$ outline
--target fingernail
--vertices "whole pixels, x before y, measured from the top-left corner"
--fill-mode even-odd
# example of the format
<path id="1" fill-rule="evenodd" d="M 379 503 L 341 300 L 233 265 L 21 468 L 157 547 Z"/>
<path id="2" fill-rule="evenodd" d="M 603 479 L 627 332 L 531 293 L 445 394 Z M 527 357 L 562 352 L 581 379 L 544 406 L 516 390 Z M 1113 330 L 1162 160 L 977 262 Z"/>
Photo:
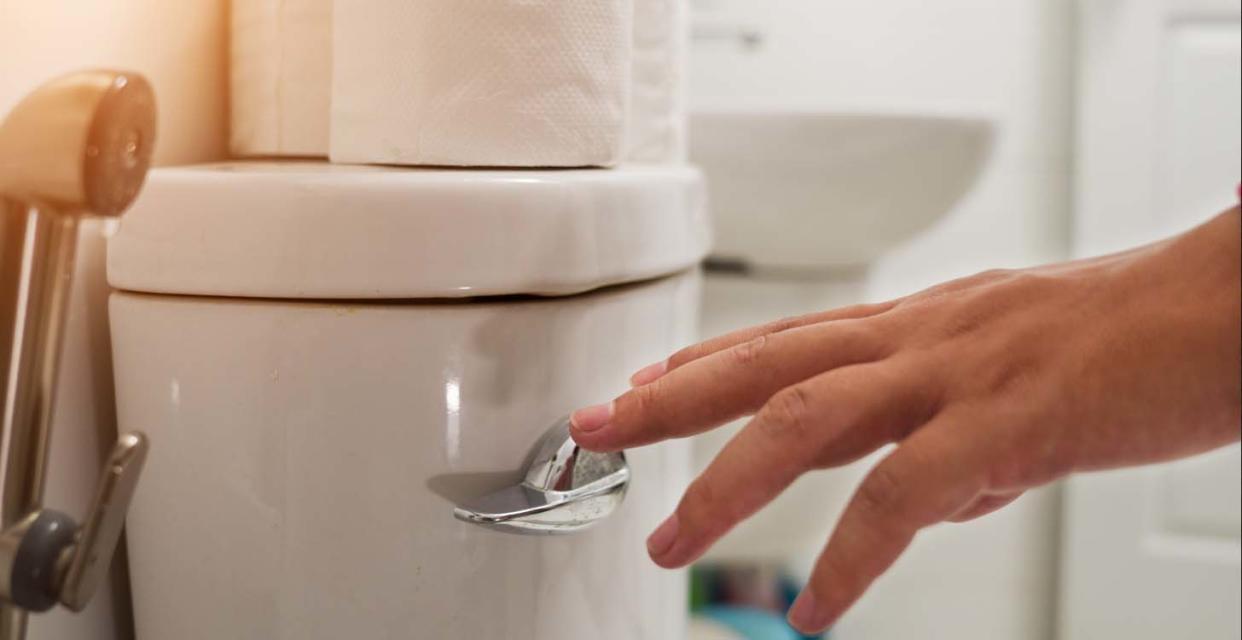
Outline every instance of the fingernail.
<path id="1" fill-rule="evenodd" d="M 630 377 L 630 382 L 632 386 L 641 386 L 650 383 L 664 375 L 667 371 L 668 367 L 668 359 L 660 362 L 646 366 L 635 373 Z"/>
<path id="2" fill-rule="evenodd" d="M 613 403 L 609 403 L 596 405 L 583 408 L 572 413 L 570 419 L 573 426 L 578 430 L 584 432 L 593 432 L 607 425 L 611 420 L 613 412 Z"/>
<path id="3" fill-rule="evenodd" d="M 649 554 L 652 558 L 657 558 L 668 552 L 676 539 L 679 527 L 677 514 L 675 512 L 662 522 L 649 537 L 647 541 L 647 547 Z"/>
<path id="4" fill-rule="evenodd" d="M 810 589 L 806 588 L 802 592 L 788 612 L 787 619 L 790 625 L 800 632 L 806 634 L 812 634 L 822 632 L 831 622 L 829 611 L 819 603 Z"/>

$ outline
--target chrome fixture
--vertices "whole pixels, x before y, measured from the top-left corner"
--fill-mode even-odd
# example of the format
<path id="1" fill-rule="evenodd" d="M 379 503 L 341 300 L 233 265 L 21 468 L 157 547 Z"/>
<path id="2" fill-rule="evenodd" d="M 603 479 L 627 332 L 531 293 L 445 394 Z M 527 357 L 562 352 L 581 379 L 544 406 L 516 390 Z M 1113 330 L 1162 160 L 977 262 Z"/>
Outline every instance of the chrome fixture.
<path id="1" fill-rule="evenodd" d="M 144 182 L 154 145 L 155 105 L 151 86 L 138 74 L 97 70 L 68 74 L 43 85 L 20 102 L 0 123 L 0 425 L 5 443 L 0 501 L 0 640 L 19 640 L 25 636 L 27 611 L 47 611 L 59 602 L 75 612 L 84 608 L 107 572 L 148 447 L 143 434 L 122 434 L 108 458 L 82 526 L 65 514 L 43 507 L 52 414 L 65 317 L 72 280 L 79 220 L 89 216 L 117 217 L 133 201 Z"/>
<path id="2" fill-rule="evenodd" d="M 603 454 L 580 449 L 570 436 L 569 421 L 566 417 L 547 430 L 535 446 L 521 482 L 457 506 L 453 513 L 458 519 L 506 532 L 525 534 L 559 534 L 576 532 L 591 526 L 611 514 L 622 503 L 630 477 L 630 471 L 622 452 Z"/>

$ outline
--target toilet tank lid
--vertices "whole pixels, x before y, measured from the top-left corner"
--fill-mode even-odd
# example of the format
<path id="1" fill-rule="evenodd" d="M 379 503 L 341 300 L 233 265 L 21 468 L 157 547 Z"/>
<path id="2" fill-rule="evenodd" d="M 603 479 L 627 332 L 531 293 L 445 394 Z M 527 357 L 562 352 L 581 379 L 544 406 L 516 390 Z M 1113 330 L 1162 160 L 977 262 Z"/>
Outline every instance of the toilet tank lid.
<path id="1" fill-rule="evenodd" d="M 708 249 L 709 240 L 701 174 L 690 166 L 625 166 L 613 169 L 532 170 L 459 170 L 332 165 L 320 162 L 249 161 L 152 170 L 143 192 L 108 243 L 108 281 L 115 288 L 142 292 L 222 296 L 335 299 L 453 298 L 513 294 L 563 295 L 668 274 L 695 265 Z"/>

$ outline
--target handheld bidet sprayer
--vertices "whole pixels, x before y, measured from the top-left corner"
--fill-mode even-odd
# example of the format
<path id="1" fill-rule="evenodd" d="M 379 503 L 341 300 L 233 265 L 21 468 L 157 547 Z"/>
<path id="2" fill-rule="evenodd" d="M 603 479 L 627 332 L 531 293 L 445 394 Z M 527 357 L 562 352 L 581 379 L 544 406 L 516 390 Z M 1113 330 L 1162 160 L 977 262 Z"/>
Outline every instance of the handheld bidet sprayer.
<path id="1" fill-rule="evenodd" d="M 127 208 L 138 194 L 149 168 L 155 133 L 155 102 L 150 84 L 138 74 L 96 70 L 68 74 L 37 88 L 0 121 L 0 424 L 3 446 L 0 466 L 0 640 L 24 638 L 27 611 L 46 611 L 58 602 L 75 611 L 82 610 L 106 575 L 147 450 L 146 437 L 136 433 L 121 435 L 105 462 L 93 502 L 81 526 L 65 514 L 42 507 L 58 366 L 74 262 L 78 222 L 88 216 L 115 217 Z"/>

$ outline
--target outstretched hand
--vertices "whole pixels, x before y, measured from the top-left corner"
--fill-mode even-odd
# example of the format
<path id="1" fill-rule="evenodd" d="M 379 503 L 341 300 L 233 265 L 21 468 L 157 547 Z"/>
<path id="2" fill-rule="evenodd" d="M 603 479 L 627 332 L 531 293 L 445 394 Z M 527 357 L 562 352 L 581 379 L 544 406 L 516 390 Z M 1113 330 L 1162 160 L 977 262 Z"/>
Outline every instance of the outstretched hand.
<path id="1" fill-rule="evenodd" d="M 897 444 L 868 474 L 849 503 L 788 618 L 803 633 L 827 628 L 897 559 L 920 529 L 941 522 L 970 520 L 1007 505 L 1027 490 L 1072 472 L 1156 462 L 1198 453 L 1239 440 L 1242 404 L 1240 283 L 1242 228 L 1236 207 L 1183 236 L 1121 254 L 1026 270 L 988 272 L 935 287 L 906 298 L 777 321 L 693 345 L 633 375 L 633 388 L 612 402 L 574 412 L 572 435 L 584 449 L 612 451 L 700 433 L 742 416 L 755 416 L 690 486 L 673 514 L 650 535 L 647 551 L 660 567 L 681 567 L 695 560 L 734 525 L 756 512 L 805 472 L 844 465 L 893 442 Z"/>

